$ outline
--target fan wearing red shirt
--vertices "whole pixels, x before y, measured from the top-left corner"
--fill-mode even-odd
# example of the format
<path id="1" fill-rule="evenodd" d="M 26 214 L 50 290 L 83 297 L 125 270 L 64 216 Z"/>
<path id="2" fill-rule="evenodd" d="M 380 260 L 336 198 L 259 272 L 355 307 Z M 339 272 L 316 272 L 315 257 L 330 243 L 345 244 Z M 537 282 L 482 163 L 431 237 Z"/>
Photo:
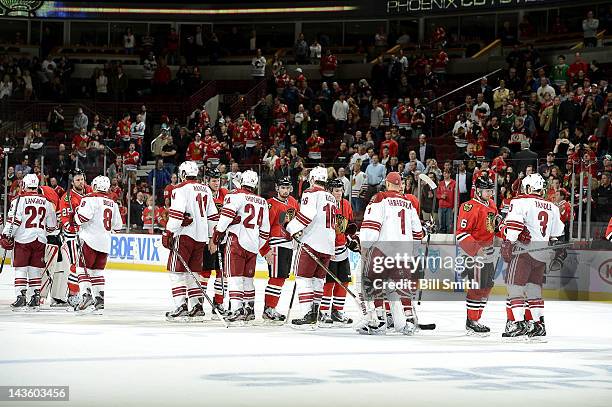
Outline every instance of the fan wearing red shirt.
<path id="1" fill-rule="evenodd" d="M 195 138 L 188 146 L 185 159 L 188 161 L 202 161 L 204 157 L 205 151 L 205 147 L 204 143 L 201 139 L 201 134 L 196 132 Z"/>
<path id="2" fill-rule="evenodd" d="M 399 124 L 399 128 L 405 131 L 405 129 L 409 127 L 411 123 L 413 112 L 413 108 L 409 105 L 410 101 L 409 98 L 406 98 L 404 104 L 398 107 L 397 112 L 397 116 Z"/>
<path id="3" fill-rule="evenodd" d="M 379 156 L 383 156 L 383 154 L 382 153 L 385 147 L 388 148 L 390 157 L 397 157 L 398 151 L 398 142 L 393 139 L 390 131 L 386 131 L 385 134 L 385 140 L 381 143 L 380 152 Z"/>
<path id="4" fill-rule="evenodd" d="M 446 68 L 448 64 L 449 60 L 448 54 L 443 50 L 441 49 L 437 55 L 435 57 L 433 63 L 433 72 L 440 76 L 446 74 Z M 440 77 L 441 81 L 444 77 Z"/>
<path id="5" fill-rule="evenodd" d="M 281 103 L 279 98 L 276 98 L 274 104 L 273 113 L 273 117 L 276 123 L 280 124 L 281 123 L 285 124 L 288 114 L 288 108 L 286 104 Z"/>
<path id="6" fill-rule="evenodd" d="M 214 135 L 210 136 L 205 136 L 205 146 L 206 156 L 208 160 L 211 160 L 213 165 L 215 165 L 219 163 L 221 149 L 221 143 L 216 139 L 218 138 Z"/>
<path id="7" fill-rule="evenodd" d="M 568 76 L 569 74 L 571 81 L 582 70 L 585 75 L 588 73 L 589 68 L 589 64 L 583 60 L 581 55 L 578 51 L 575 55 L 575 62 L 573 62 L 570 66 L 568 70 Z"/>
<path id="8" fill-rule="evenodd" d="M 130 142 L 129 145 L 129 150 L 124 154 L 123 158 L 123 162 L 124 164 L 127 168 L 125 169 L 137 169 L 135 168 L 139 165 L 140 159 L 140 155 L 136 150 L 136 146 L 134 142 Z M 131 168 L 128 167 L 133 167 Z"/>
<path id="9" fill-rule="evenodd" d="M 122 145 L 123 151 L 127 150 L 130 140 L 131 123 L 130 119 L 130 115 L 126 113 L 123 118 L 123 119 L 118 122 L 117 127 L 117 138 L 121 141 Z"/>
<path id="10" fill-rule="evenodd" d="M 77 151 L 79 156 L 84 157 L 86 156 L 87 149 L 88 143 L 89 145 L 90 138 L 86 130 L 82 128 L 80 133 L 75 135 L 72 142 L 72 149 Z"/>
<path id="11" fill-rule="evenodd" d="M 313 130 L 311 136 L 307 139 L 306 143 L 308 151 L 308 158 L 314 162 L 317 162 L 321 160 L 321 150 L 320 146 L 324 144 L 324 139 L 319 136 L 318 130 Z"/>
<path id="12" fill-rule="evenodd" d="M 165 206 L 169 208 L 171 203 L 171 199 L 172 191 L 176 186 L 178 183 L 178 179 L 177 175 L 173 173 L 171 176 L 171 183 L 165 187 L 164 192 L 164 200 Z"/>
<path id="13" fill-rule="evenodd" d="M 277 137 L 281 140 L 285 140 L 287 132 L 285 125 L 282 123 L 276 124 L 276 123 L 271 126 L 269 131 L 268 134 L 269 135 L 268 142 L 270 144 L 272 144 Z"/>

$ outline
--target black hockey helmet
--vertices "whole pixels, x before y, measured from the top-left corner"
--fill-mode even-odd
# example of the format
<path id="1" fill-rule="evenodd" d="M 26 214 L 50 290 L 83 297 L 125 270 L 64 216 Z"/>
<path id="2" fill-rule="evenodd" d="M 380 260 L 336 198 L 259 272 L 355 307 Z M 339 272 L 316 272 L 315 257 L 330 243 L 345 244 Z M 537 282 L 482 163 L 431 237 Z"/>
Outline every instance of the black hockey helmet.
<path id="1" fill-rule="evenodd" d="M 80 175 L 85 176 L 85 172 L 81 169 L 80 168 L 76 168 L 71 171 L 73 177 Z"/>
<path id="2" fill-rule="evenodd" d="M 327 189 L 331 191 L 335 188 L 344 188 L 344 186 L 343 182 L 339 179 L 333 179 L 327 182 Z"/>
<path id="3" fill-rule="evenodd" d="M 287 187 L 291 187 L 292 185 L 291 179 L 288 177 L 277 178 L 275 185 L 276 183 L 276 187 L 286 186 Z"/>
<path id="4" fill-rule="evenodd" d="M 477 189 L 494 189 L 495 187 L 494 182 L 487 176 L 481 176 L 479 177 L 478 177 L 475 183 L 476 190 Z"/>
<path id="5" fill-rule="evenodd" d="M 216 168 L 207 168 L 205 174 L 206 178 L 221 178 L 221 175 L 220 171 Z"/>

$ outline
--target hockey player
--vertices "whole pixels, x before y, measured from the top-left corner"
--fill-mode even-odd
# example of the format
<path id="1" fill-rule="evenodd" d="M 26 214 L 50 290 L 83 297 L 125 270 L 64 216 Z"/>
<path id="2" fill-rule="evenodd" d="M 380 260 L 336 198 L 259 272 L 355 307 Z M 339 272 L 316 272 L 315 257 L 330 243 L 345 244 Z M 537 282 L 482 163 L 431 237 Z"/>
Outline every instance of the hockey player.
<path id="1" fill-rule="evenodd" d="M 60 220 L 63 242 L 61 249 L 62 258 L 62 262 L 59 266 L 60 272 L 54 274 L 54 282 L 51 292 L 51 296 L 55 299 L 50 306 L 64 306 L 68 305 L 74 307 L 78 302 L 79 287 L 76 266 L 78 258 L 76 235 L 78 228 L 74 220 L 74 209 L 79 206 L 82 198 L 88 193 L 92 192 L 91 187 L 86 185 L 84 172 L 78 168 L 73 171 L 72 185 L 61 198 L 59 204 Z"/>
<path id="2" fill-rule="evenodd" d="M 466 260 L 458 265 L 461 269 L 456 270 L 461 277 L 467 276 L 470 282 L 478 285 L 478 288 L 468 288 L 466 295 L 466 303 L 467 311 L 466 330 L 468 335 L 488 336 L 490 328 L 479 322 L 491 290 L 494 285 L 495 265 L 493 242 L 495 234 L 495 223 L 497 215 L 497 207 L 492 199 L 495 186 L 492 180 L 488 176 L 484 175 L 474 181 L 475 190 L 474 197 L 460 206 L 457 222 L 457 229 L 456 233 L 457 241 Z M 472 267 L 467 267 L 463 265 L 468 264 Z"/>
<path id="3" fill-rule="evenodd" d="M 60 250 L 61 246 L 61 241 L 59 235 L 60 231 L 58 228 L 47 235 L 47 243 L 45 253 L 45 269 L 42 274 L 41 297 L 41 305 L 44 304 L 47 297 L 54 283 L 55 275 L 59 270 L 59 265 L 62 259 Z M 51 202 L 55 213 L 59 215 L 59 197 L 55 189 L 49 186 L 40 186 L 38 192 L 46 197 L 49 202 Z M 52 298 L 51 302 L 51 306 L 56 306 L 60 301 Z M 66 287 L 64 284 L 64 290 Z"/>
<path id="4" fill-rule="evenodd" d="M 269 278 L 265 291 L 265 304 L 264 311 L 262 316 L 264 320 L 275 321 L 284 321 L 286 317 L 278 312 L 276 308 L 280 298 L 285 280 L 289 277 L 293 253 L 293 242 L 284 227 L 292 220 L 299 209 L 299 205 L 296 199 L 291 196 L 293 189 L 291 179 L 287 177 L 276 180 L 276 188 L 277 196 L 268 199 L 270 230 L 270 236 L 268 242 L 261 248 L 260 253 L 268 262 Z"/>
<path id="5" fill-rule="evenodd" d="M 302 318 L 292 320 L 292 325 L 316 325 L 319 311 L 319 304 L 323 294 L 323 287 L 326 275 L 326 271 L 315 262 L 306 251 L 317 257 L 324 266 L 328 267 L 331 257 L 335 251 L 335 223 L 336 219 L 335 212 L 338 204 L 335 198 L 326 190 L 327 170 L 321 166 L 311 169 L 308 180 L 311 187 L 303 192 L 300 204 L 300 208 L 296 216 L 287 226 L 287 232 L 301 241 L 296 251 L 293 272 L 295 276 L 298 296 L 300 305 L 304 314 Z"/>
<path id="6" fill-rule="evenodd" d="M 105 280 L 103 275 L 111 245 L 111 232 L 120 230 L 123 224 L 119 208 L 110 195 L 109 190 L 111 186 L 110 179 L 105 176 L 97 176 L 92 182 L 93 192 L 83 197 L 79 206 L 75 208 L 74 222 L 79 226 L 78 235 L 80 246 L 80 251 L 77 270 L 81 299 L 80 303 L 75 306 L 75 311 L 83 312 L 89 310 L 93 307 L 98 312 L 102 312 L 104 308 L 104 290 Z"/>
<path id="7" fill-rule="evenodd" d="M 420 243 L 424 234 L 422 226 L 415 208 L 411 201 L 402 192 L 402 183 L 401 176 L 396 172 L 390 172 L 385 179 L 386 191 L 377 193 L 368 205 L 365 211 L 360 233 L 362 252 L 362 258 L 369 259 L 373 256 L 385 256 L 383 245 L 393 242 L 415 242 Z M 370 312 L 356 330 L 361 334 L 386 334 L 386 320 L 383 299 L 374 299 L 375 312 Z M 401 299 L 408 295 L 404 293 L 391 293 L 390 297 L 391 309 L 395 331 L 408 335 L 413 335 L 417 325 L 406 319 Z M 368 268 L 364 266 L 364 277 L 368 277 Z M 407 245 L 403 244 L 401 249 L 405 249 Z M 388 253 L 395 256 L 395 253 Z"/>
<path id="8" fill-rule="evenodd" d="M 172 285 L 172 293 L 176 307 L 173 311 L 167 312 L 165 317 L 169 320 L 180 320 L 187 317 L 199 319 L 204 316 L 201 298 L 203 294 L 195 279 L 195 275 L 191 276 L 178 256 L 180 255 L 193 273 L 197 274 L 202 272 L 203 259 L 205 247 L 212 235 L 214 224 L 218 219 L 218 213 L 209 188 L 197 182 L 197 177 L 199 170 L 197 163 L 190 161 L 185 161 L 179 167 L 178 173 L 181 181 L 172 191 L 171 206 L 169 210 L 169 219 L 165 230 L 162 235 L 162 245 L 170 251 L 167 265 Z M 209 251 L 214 254 L 217 249 L 215 243 L 210 243 Z"/>
<path id="9" fill-rule="evenodd" d="M 254 171 L 248 170 L 242 173 L 241 188 L 226 195 L 217 226 L 214 232 L 213 240 L 215 244 L 219 243 L 227 231 L 227 237 L 224 260 L 225 271 L 229 275 L 228 282 L 231 313 L 228 318 L 230 322 L 255 320 L 254 312 L 255 294 L 254 278 L 257 254 L 269 238 L 270 227 L 268 205 L 265 199 L 254 194 L 259 181 L 258 176 Z"/>
<path id="10" fill-rule="evenodd" d="M 17 298 L 11 306 L 15 311 L 24 310 L 26 305 L 34 310 L 38 310 L 40 303 L 41 277 L 45 266 L 44 261 L 47 234 L 55 230 L 57 226 L 57 219 L 52 203 L 38 191 L 39 179 L 35 174 L 28 174 L 23 178 L 22 192 L 11 203 L 0 241 L 0 245 L 6 250 L 13 250 L 12 264 L 15 271 L 15 287 Z"/>
<path id="11" fill-rule="evenodd" d="M 335 322 L 342 324 L 350 324 L 354 321 L 345 315 L 343 311 L 346 295 L 346 288 L 351 281 L 351 273 L 348 255 L 347 238 L 345 234 L 348 223 L 353 221 L 353 213 L 349 201 L 343 198 L 344 190 L 344 185 L 340 179 L 335 179 L 328 182 L 328 189 L 337 201 L 335 231 L 336 235 L 335 240 L 335 252 L 330 261 L 329 269 L 342 283 L 342 285 L 337 284 L 331 276 L 327 275 L 325 283 L 323 287 L 323 295 L 320 308 L 320 319 L 322 326 L 331 325 Z M 351 240 L 354 244 L 353 248 L 356 248 L 356 240 Z"/>
<path id="12" fill-rule="evenodd" d="M 521 183 L 525 194 L 520 195 L 512 200 L 508 214 L 505 220 L 505 239 L 502 244 L 501 253 L 505 261 L 509 264 L 506 276 L 506 282 L 509 302 L 513 319 L 507 322 L 505 331 L 502 336 L 508 338 L 526 336 L 537 339 L 546 335 L 543 313 L 544 303 L 542 296 L 542 286 L 547 261 L 550 260 L 550 250 L 543 250 L 514 254 L 515 248 L 528 251 L 534 244 L 547 245 L 557 240 L 564 232 L 564 226 L 560 219 L 559 207 L 543 199 L 545 191 L 544 180 L 540 174 L 536 173 L 525 176 Z M 525 297 L 534 322 L 530 324 L 525 321 L 524 297 Z M 561 249 L 554 250 L 555 258 L 564 258 L 565 250 Z M 519 240 L 530 241 L 531 245 L 522 244 Z M 520 235 L 527 235 L 527 238 L 521 238 Z"/>
<path id="13" fill-rule="evenodd" d="M 213 301 L 218 312 L 225 315 L 226 311 L 223 308 L 223 294 L 224 288 L 227 289 L 227 282 L 221 278 L 222 266 L 219 262 L 219 258 L 218 253 L 211 253 L 208 247 L 204 247 L 204 264 L 202 273 L 199 274 L 200 278 L 200 283 L 205 291 L 208 286 L 208 281 L 214 269 L 215 271 L 215 284 L 214 282 L 215 295 Z M 221 188 L 221 173 L 215 168 L 210 168 L 206 170 L 206 183 L 210 189 L 217 212 L 221 212 L 224 200 L 229 191 L 225 188 Z M 221 243 L 218 249 L 222 253 L 226 246 Z M 216 216 L 214 221 L 218 220 L 218 216 Z"/>

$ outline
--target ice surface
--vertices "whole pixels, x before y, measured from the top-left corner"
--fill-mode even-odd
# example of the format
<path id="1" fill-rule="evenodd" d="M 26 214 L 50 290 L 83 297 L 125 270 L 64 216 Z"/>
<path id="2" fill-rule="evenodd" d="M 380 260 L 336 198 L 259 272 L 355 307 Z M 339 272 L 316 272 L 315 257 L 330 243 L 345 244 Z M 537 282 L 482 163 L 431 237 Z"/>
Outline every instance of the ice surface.
<path id="1" fill-rule="evenodd" d="M 260 326 L 223 328 L 220 323 L 182 324 L 165 322 L 163 314 L 172 307 L 168 276 L 164 273 L 111 270 L 106 272 L 106 310 L 103 316 L 78 316 L 62 311 L 41 312 L 34 314 L 12 313 L 8 306 L 14 299 L 12 270 L 8 266 L 0 276 L 0 385 L 70 385 L 70 406 L 99 405 L 110 406 L 195 405 L 218 406 L 359 406 L 369 404 L 378 406 L 457 405 L 609 406 L 612 395 L 612 305 L 601 303 L 547 301 L 545 310 L 548 334 L 548 343 L 503 343 L 500 336 L 505 322 L 504 301 L 492 301 L 485 310 L 483 321 L 491 326 L 493 333 L 489 338 L 473 338 L 464 336 L 465 306 L 460 302 L 424 302 L 420 310 L 420 323 L 436 322 L 436 331 L 420 332 L 415 336 L 363 337 L 348 329 L 320 329 L 316 331 L 299 331 L 286 327 L 268 327 Z M 257 280 L 257 319 L 261 316 L 265 280 Z M 287 282 L 278 309 L 286 313 L 293 282 Z M 357 307 L 348 297 L 347 306 L 354 319 L 358 318 Z M 299 314 L 297 300 L 292 315 Z"/>

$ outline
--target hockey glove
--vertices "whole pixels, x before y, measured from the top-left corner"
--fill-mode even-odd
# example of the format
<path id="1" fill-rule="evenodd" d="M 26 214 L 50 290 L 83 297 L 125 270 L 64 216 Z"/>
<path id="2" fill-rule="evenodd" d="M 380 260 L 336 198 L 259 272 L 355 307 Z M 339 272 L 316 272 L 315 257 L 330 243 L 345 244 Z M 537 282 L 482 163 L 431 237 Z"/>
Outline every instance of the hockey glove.
<path id="1" fill-rule="evenodd" d="M 511 260 L 513 256 L 514 243 L 510 241 L 506 240 L 505 239 L 502 243 L 501 250 L 501 255 L 504 260 L 506 263 L 510 263 Z"/>
<path id="2" fill-rule="evenodd" d="M 0 238 L 0 245 L 5 251 L 12 250 L 14 247 L 14 240 L 13 238 L 6 235 L 2 235 Z"/>
<path id="3" fill-rule="evenodd" d="M 524 228 L 522 232 L 519 234 L 518 239 L 519 242 L 526 245 L 530 243 L 531 241 L 531 237 L 529 231 L 528 232 L 527 228 Z"/>
<path id="4" fill-rule="evenodd" d="M 168 230 L 165 230 L 162 234 L 161 240 L 162 244 L 162 246 L 166 248 L 167 249 L 171 250 L 173 245 L 174 240 L 174 236 L 173 233 Z"/>
<path id="5" fill-rule="evenodd" d="M 359 237 L 356 235 L 347 235 L 346 238 L 347 241 L 346 246 L 348 249 L 354 252 L 359 252 L 360 250 L 360 244 Z"/>
<path id="6" fill-rule="evenodd" d="M 212 241 L 214 244 L 218 246 L 221 242 L 225 233 L 223 232 L 219 232 L 215 227 L 213 231 Z"/>
<path id="7" fill-rule="evenodd" d="M 183 220 L 181 224 L 182 227 L 186 227 L 192 224 L 193 220 L 193 219 L 189 213 L 185 213 L 184 216 Z"/>
<path id="8" fill-rule="evenodd" d="M 60 240 L 59 235 L 48 235 L 47 238 L 47 244 L 52 245 L 59 246 L 63 245 L 62 244 Z"/>

